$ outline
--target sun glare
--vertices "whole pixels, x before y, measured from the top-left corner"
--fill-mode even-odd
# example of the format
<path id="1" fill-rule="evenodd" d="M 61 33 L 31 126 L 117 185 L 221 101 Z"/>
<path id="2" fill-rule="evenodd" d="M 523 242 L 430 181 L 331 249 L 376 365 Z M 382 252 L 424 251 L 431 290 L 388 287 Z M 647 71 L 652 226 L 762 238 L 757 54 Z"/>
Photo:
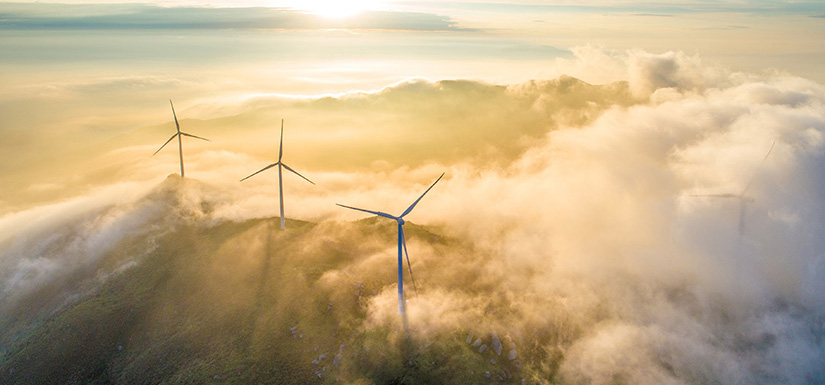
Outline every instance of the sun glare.
<path id="1" fill-rule="evenodd" d="M 352 0 L 348 1 L 326 0 L 303 0 L 305 1 L 296 2 L 294 7 L 323 17 L 337 19 L 351 17 L 366 11 L 376 9 L 380 2 L 376 0 Z"/>

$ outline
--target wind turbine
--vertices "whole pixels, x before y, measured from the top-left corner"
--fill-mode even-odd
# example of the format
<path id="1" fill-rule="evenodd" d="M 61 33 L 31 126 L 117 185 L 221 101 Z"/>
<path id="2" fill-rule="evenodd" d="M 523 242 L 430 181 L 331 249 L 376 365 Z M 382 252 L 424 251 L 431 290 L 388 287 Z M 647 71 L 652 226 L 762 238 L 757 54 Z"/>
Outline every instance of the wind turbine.
<path id="1" fill-rule="evenodd" d="M 747 203 L 754 202 L 754 198 L 747 195 L 748 190 L 756 178 L 775 145 L 775 140 L 774 140 L 768 151 L 763 158 L 763 159 L 751 178 L 740 193 L 736 194 L 735 193 L 713 194 L 698 194 L 690 195 L 696 197 L 705 197 L 720 198 L 735 199 L 739 200 L 739 221 L 738 228 L 740 236 L 743 235 L 745 226 L 744 218 Z"/>
<path id="2" fill-rule="evenodd" d="M 240 180 L 241 182 L 261 172 L 273 167 L 278 166 L 279 180 L 280 213 L 281 229 L 285 229 L 284 205 L 283 194 L 282 172 L 282 168 L 285 168 L 295 174 L 314 185 L 314 183 L 282 162 L 283 150 L 283 120 L 282 118 L 281 128 L 280 144 L 278 162 L 271 164 L 256 172 Z"/>
<path id="3" fill-rule="evenodd" d="M 181 136 L 187 136 L 208 141 L 210 140 L 205 138 L 193 135 L 186 133 L 180 131 L 179 125 L 171 99 L 170 100 L 170 104 L 172 108 L 173 115 L 175 122 L 177 132 L 164 143 L 153 155 L 157 154 L 162 148 L 176 137 L 178 138 L 179 146 L 180 165 L 181 173 L 181 177 L 184 178 L 184 165 L 182 151 L 182 143 Z"/>
<path id="4" fill-rule="evenodd" d="M 435 185 L 444 175 L 443 172 L 436 181 L 416 200 L 399 216 L 395 216 L 379 211 L 373 211 L 344 205 L 336 204 L 339 206 L 350 209 L 369 213 L 397 221 L 398 229 L 398 257 L 397 261 L 398 273 L 398 298 L 399 314 L 401 314 L 405 322 L 406 329 L 406 322 L 404 298 L 403 287 L 403 271 L 402 248 L 407 257 L 408 267 L 413 284 L 415 288 L 415 285 L 405 241 L 403 226 L 405 223 L 403 217 L 410 213 L 418 203 Z"/>

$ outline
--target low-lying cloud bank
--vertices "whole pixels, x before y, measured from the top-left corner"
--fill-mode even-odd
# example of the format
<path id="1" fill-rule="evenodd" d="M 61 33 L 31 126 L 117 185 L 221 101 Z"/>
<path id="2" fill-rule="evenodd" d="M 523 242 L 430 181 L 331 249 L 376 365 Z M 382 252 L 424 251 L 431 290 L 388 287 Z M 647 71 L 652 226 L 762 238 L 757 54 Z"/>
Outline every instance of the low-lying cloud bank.
<path id="1" fill-rule="evenodd" d="M 563 82 L 589 87 L 566 79 L 504 87 L 485 86 L 469 82 L 411 82 L 376 94 L 302 102 L 301 108 L 346 111 L 358 103 L 385 112 L 388 121 L 417 118 L 432 105 L 419 95 L 450 95 L 438 100 L 447 121 L 467 122 L 474 113 L 519 123 L 488 131 L 459 125 L 444 134 L 446 145 L 460 147 L 464 137 L 471 149 L 514 146 L 515 150 L 486 162 L 469 155 L 430 159 L 422 146 L 405 168 L 389 161 L 360 169 L 339 170 L 329 163 L 304 173 L 299 163 L 286 162 L 319 184 L 305 187 L 298 178 L 286 180 L 287 216 L 323 221 L 361 217 L 333 206 L 336 202 L 390 212 L 403 210 L 445 168 L 448 173 L 408 218 L 461 243 L 410 238 L 409 245 L 420 293 L 408 300 L 413 341 L 440 341 L 462 332 L 461 342 L 486 361 L 516 362 L 521 377 L 533 381 L 572 383 L 813 383 L 825 381 L 825 299 L 825 206 L 821 192 L 825 184 L 825 86 L 800 78 L 729 73 L 703 65 L 699 59 L 679 53 L 654 54 L 632 51 L 625 56 L 627 83 L 592 88 L 570 107 Z M 62 214 L 35 228 L 14 226 L 40 209 L 2 217 L 0 226 L 9 229 L 0 253 L 5 299 L 25 287 L 39 284 L 32 266 L 47 262 L 56 275 L 75 262 L 78 248 L 86 257 L 113 244 L 107 239 L 159 223 L 154 208 L 105 211 L 80 206 L 69 222 L 82 224 L 62 242 L 45 242 L 38 235 L 51 228 L 66 228 Z M 255 160 L 239 151 L 203 151 L 191 161 L 217 191 L 198 198 L 196 207 L 210 207 L 199 220 L 214 224 L 278 215 L 274 174 L 246 185 L 216 183 L 245 176 L 261 167 L 233 164 L 225 160 Z M 324 295 L 351 284 L 352 278 L 394 268 L 385 264 L 393 249 L 390 243 L 382 253 L 352 256 L 352 262 L 327 266 L 315 284 Z M 364 316 L 356 321 L 362 330 L 398 327 L 393 285 L 385 284 L 363 303 Z M 425 142 L 438 133 L 438 118 L 414 132 Z M 538 119 L 527 121 L 515 106 L 528 105 Z M 382 109 L 382 103 L 399 102 L 393 95 L 407 96 L 397 107 Z M 471 107 L 479 100 L 496 100 L 477 112 Z M 139 203 L 114 202 L 117 207 L 136 207 Z M 408 138 L 405 130 L 385 133 Z M 261 100 L 260 114 L 272 114 Z M 354 130 L 347 143 L 364 134 Z M 348 373 L 347 381 L 362 377 Z M 329 223 L 328 230 L 344 225 Z"/>

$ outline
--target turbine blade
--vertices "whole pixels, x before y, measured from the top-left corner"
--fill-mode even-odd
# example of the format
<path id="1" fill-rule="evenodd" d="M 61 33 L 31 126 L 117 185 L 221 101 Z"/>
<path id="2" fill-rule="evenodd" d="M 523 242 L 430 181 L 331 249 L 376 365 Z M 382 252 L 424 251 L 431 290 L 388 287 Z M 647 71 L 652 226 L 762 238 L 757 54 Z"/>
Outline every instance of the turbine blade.
<path id="1" fill-rule="evenodd" d="M 764 157 L 760 166 L 764 164 L 768 157 L 771 153 L 773 148 L 774 148 L 776 141 L 775 139 Z"/>
<path id="2" fill-rule="evenodd" d="M 177 136 L 180 135 L 177 133 L 171 136 L 160 148 L 153 153 L 153 156 L 159 152 L 162 148 L 170 142 Z"/>
<path id="3" fill-rule="evenodd" d="M 398 218 L 402 218 L 406 215 L 410 213 L 417 204 L 424 196 L 428 192 L 432 189 L 435 185 L 445 174 L 446 173 L 442 173 L 439 177 L 423 194 L 404 211 Z"/>
<path id="4" fill-rule="evenodd" d="M 283 163 L 280 164 L 284 166 L 283 167 L 299 176 L 310 183 L 314 185 L 316 184 L 310 180 L 302 175 L 285 164 Z"/>
<path id="5" fill-rule="evenodd" d="M 344 205 L 335 203 L 339 206 L 350 209 L 369 213 L 371 214 L 380 216 L 395 220 L 398 220 L 399 218 L 386 213 L 381 212 L 377 211 L 373 211 Z"/>
<path id="6" fill-rule="evenodd" d="M 186 133 L 181 132 L 181 136 L 182 135 L 195 138 L 200 139 L 207 141 L 211 141 L 210 140 L 205 138 L 193 135 Z"/>
<path id="7" fill-rule="evenodd" d="M 281 162 L 283 154 L 283 133 L 284 119 L 282 119 L 281 124 L 280 142 L 279 151 L 279 155 L 278 162 Z"/>
<path id="8" fill-rule="evenodd" d="M 767 152 L 764 157 L 758 168 L 755 170 L 753 175 L 746 185 L 741 194 L 742 196 L 747 192 L 754 181 L 758 176 L 768 157 L 771 153 L 775 145 L 776 142 L 775 139 Z"/>
<path id="9" fill-rule="evenodd" d="M 240 180 L 241 182 L 257 174 L 275 166 L 279 164 L 278 163 L 274 163 L 274 164 L 269 165 L 258 171 Z"/>
<path id="10" fill-rule="evenodd" d="M 407 260 L 409 273 L 410 273 L 410 277 L 414 287 L 414 290 L 417 296 L 417 287 L 414 278 L 413 273 L 411 269 L 411 265 L 409 257 L 407 250 L 406 243 L 405 234 L 403 230 L 403 226 L 401 227 L 402 243 L 405 255 Z"/>
<path id="11" fill-rule="evenodd" d="M 176 130 L 180 133 L 180 130 L 178 120 L 177 121 L 175 110 L 172 102 L 170 98 L 170 105 L 172 109 L 173 115 L 175 122 L 176 126 Z"/>

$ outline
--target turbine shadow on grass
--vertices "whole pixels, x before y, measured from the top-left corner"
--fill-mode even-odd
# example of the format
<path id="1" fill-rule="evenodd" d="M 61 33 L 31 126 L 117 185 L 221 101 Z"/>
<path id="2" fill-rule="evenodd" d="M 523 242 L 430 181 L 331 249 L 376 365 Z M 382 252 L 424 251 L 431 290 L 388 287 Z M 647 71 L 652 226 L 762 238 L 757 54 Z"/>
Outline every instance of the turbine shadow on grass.
<path id="1" fill-rule="evenodd" d="M 239 343 L 246 356 L 250 356 L 258 321 L 263 311 L 264 298 L 270 274 L 272 254 L 272 250 L 271 223 L 267 221 L 263 224 L 264 230 L 264 235 L 263 253 L 260 270 L 260 274 L 256 280 L 256 287 L 254 291 L 253 303 L 246 322 L 246 332 L 242 334 L 239 339 Z"/>

